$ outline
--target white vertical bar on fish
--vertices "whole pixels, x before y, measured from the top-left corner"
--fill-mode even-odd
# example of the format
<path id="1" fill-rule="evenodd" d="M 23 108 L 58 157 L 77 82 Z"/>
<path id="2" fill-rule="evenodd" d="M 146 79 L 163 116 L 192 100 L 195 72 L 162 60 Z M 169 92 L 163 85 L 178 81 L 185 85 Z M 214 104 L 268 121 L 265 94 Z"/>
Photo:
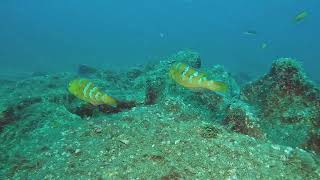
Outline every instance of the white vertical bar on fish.
<path id="1" fill-rule="evenodd" d="M 191 83 L 194 76 L 192 74 L 189 78 L 189 82 Z"/>
<path id="2" fill-rule="evenodd" d="M 99 91 L 95 96 L 95 99 L 99 101 L 102 100 L 100 98 L 101 94 Z"/>
<path id="3" fill-rule="evenodd" d="M 92 98 L 94 97 L 92 97 L 94 92 L 99 88 L 95 87 L 91 89 L 89 93 L 89 97 Z"/>
<path id="4" fill-rule="evenodd" d="M 182 76 L 186 77 L 185 76 L 187 72 L 188 72 L 190 67 L 188 66 L 187 66 L 182 74 Z"/>
<path id="5" fill-rule="evenodd" d="M 193 75 L 193 76 L 197 77 L 199 74 L 197 70 Z"/>
<path id="6" fill-rule="evenodd" d="M 90 81 L 85 87 L 83 91 L 84 96 L 87 97 L 88 97 L 88 92 L 87 92 L 90 87 L 92 84 Z"/>

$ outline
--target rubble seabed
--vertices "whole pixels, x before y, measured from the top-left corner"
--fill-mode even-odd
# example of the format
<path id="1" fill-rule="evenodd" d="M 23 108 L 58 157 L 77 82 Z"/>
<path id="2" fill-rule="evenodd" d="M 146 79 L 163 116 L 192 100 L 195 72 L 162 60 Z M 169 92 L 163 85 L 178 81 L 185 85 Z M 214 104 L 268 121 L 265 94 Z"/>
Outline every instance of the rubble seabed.
<path id="1" fill-rule="evenodd" d="M 42 73 L 19 81 L 1 80 L 0 123 L 0 179 L 161 179 L 165 180 L 174 179 L 320 179 L 320 90 L 314 83 L 308 80 L 301 67 L 295 60 L 284 58 L 274 61 L 270 71 L 265 75 L 240 87 L 232 76 L 220 65 L 205 70 L 212 78 L 229 83 L 230 92 L 225 98 L 210 92 L 194 92 L 177 85 L 168 78 L 167 71 L 171 64 L 178 61 L 186 63 L 196 68 L 201 68 L 200 55 L 192 51 L 181 51 L 156 63 L 151 63 L 121 72 L 97 69 L 84 65 L 80 65 L 78 74 L 64 73 L 47 75 Z M 97 86 L 104 87 L 108 93 L 117 98 L 123 100 L 120 107 L 115 108 L 105 107 L 99 108 L 89 105 L 72 96 L 67 92 L 66 87 L 69 81 L 79 76 L 90 78 Z"/>

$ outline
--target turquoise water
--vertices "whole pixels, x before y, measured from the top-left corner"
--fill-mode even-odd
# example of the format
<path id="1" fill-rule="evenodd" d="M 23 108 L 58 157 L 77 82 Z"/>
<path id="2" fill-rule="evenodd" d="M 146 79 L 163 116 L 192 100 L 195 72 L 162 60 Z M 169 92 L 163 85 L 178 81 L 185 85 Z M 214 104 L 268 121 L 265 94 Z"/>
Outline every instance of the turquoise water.
<path id="1" fill-rule="evenodd" d="M 227 1 L 194 0 L 134 1 L 101 1 L 91 2 L 74 0 L 47 2 L 33 0 L 24 2 L 15 0 L 10 1 L 5 0 L 0 3 L 0 50 L 1 68 L 20 71 L 56 71 L 73 70 L 77 64 L 84 63 L 98 67 L 123 66 L 131 66 L 171 54 L 179 50 L 189 48 L 201 53 L 205 65 L 222 64 L 232 71 L 259 73 L 267 69 L 271 61 L 280 57 L 291 57 L 296 58 L 304 63 L 308 72 L 316 79 L 319 65 L 320 53 L 318 49 L 320 27 L 319 23 L 320 15 L 320 2 L 316 0 L 281 0 L 257 1 L 253 0 Z M 294 16 L 305 9 L 310 15 L 302 22 L 297 24 L 293 20 Z M 242 33 L 249 30 L 257 31 L 257 35 L 249 36 Z M 267 48 L 261 50 L 261 43 L 267 43 Z"/>

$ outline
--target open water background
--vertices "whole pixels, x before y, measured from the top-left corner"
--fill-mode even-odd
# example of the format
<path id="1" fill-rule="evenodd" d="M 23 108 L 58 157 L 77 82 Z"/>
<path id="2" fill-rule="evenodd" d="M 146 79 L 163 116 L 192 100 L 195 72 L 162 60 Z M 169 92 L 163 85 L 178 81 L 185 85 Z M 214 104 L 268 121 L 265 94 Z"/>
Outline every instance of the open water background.
<path id="1" fill-rule="evenodd" d="M 143 0 L 136 1 L 128 0 L 99 0 L 95 1 L 75 0 L 57 0 L 53 1 L 33 0 L 24 1 L 20 0 L 1 0 L 0 5 L 0 50 L 1 74 L 16 72 L 20 73 L 38 71 L 50 72 L 75 71 L 78 64 L 86 64 L 102 68 L 123 68 L 145 63 L 172 54 L 181 49 L 193 49 L 201 54 L 204 66 L 210 66 L 216 64 L 222 64 L 231 72 L 242 72 L 250 74 L 261 74 L 267 71 L 272 61 L 280 57 L 290 57 L 299 59 L 313 79 L 319 80 L 320 54 L 320 0 L 270 0 L 266 1 L 246 0 L 239 0 L 235 1 L 225 0 Z M 294 16 L 304 10 L 310 14 L 300 23 L 294 23 Z M 246 35 L 242 33 L 250 30 L 257 31 L 257 35 Z M 267 48 L 261 48 L 262 43 L 267 43 Z"/>

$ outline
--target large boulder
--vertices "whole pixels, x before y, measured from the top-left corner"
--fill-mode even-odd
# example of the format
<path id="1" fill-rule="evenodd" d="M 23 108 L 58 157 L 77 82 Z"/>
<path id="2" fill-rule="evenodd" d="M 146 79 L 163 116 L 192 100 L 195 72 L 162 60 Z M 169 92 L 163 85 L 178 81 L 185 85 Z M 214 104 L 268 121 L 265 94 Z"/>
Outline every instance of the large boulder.
<path id="1" fill-rule="evenodd" d="M 259 124 L 269 139 L 276 143 L 296 147 L 306 147 L 319 152 L 319 146 L 314 143 L 318 136 L 317 132 L 319 128 L 320 112 L 320 90 L 315 84 L 308 79 L 300 65 L 296 60 L 288 58 L 281 58 L 273 63 L 270 72 L 259 79 L 244 86 L 241 92 L 241 100 L 253 106 L 258 110 L 258 115 L 260 118 Z"/>

